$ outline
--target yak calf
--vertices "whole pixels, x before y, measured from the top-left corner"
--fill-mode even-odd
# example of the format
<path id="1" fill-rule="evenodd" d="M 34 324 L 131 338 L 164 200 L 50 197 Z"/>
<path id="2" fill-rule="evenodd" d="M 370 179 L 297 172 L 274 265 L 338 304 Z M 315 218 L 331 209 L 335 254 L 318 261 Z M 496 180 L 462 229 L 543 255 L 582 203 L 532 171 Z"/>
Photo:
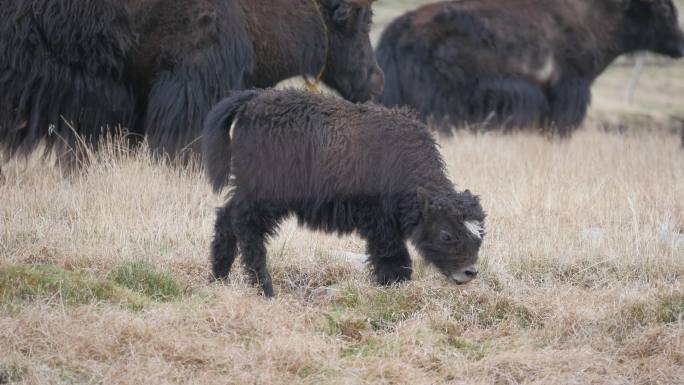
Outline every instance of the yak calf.
<path id="1" fill-rule="evenodd" d="M 227 184 L 231 176 L 233 188 L 226 204 L 218 210 L 212 247 L 212 265 L 214 277 L 220 280 L 229 274 L 238 246 L 252 283 L 260 285 L 267 297 L 274 294 L 266 262 L 266 239 L 275 233 L 279 222 L 293 213 L 302 225 L 329 233 L 347 234 L 356 231 L 367 243 L 368 261 L 379 284 L 391 284 L 410 279 L 412 270 L 410 257 L 405 245 L 407 238 L 411 240 L 426 260 L 433 264 L 452 281 L 459 284 L 467 283 L 477 275 L 478 252 L 484 235 L 483 224 L 485 215 L 477 197 L 468 191 L 457 192 L 445 173 L 443 162 L 437 146 L 427 128 L 401 111 L 365 104 L 357 104 L 299 91 L 252 90 L 234 93 L 213 108 L 206 120 L 203 137 L 203 149 L 209 177 L 216 191 Z"/>

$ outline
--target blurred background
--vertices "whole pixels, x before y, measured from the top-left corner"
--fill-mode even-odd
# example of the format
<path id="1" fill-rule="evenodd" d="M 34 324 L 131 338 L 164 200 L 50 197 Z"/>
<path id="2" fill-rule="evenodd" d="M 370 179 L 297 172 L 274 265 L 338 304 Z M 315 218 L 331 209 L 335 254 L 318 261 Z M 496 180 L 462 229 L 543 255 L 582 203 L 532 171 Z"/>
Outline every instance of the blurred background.
<path id="1" fill-rule="evenodd" d="M 619 59 L 605 72 L 597 80 L 593 88 L 593 101 L 586 124 L 601 124 L 609 128 L 622 130 L 628 127 L 638 127 L 642 129 L 679 129 L 684 127 L 684 59 L 678 61 L 652 55 L 644 55 L 641 69 L 638 78 L 634 78 L 635 66 L 639 56 L 626 56 Z M 395 18 L 408 11 L 435 0 L 378 0 L 374 5 L 374 26 L 371 34 L 372 42 L 376 44 L 384 28 Z M 680 22 L 684 27 L 684 18 L 681 14 L 684 10 L 684 0 L 675 0 L 680 14 Z M 632 78 L 638 79 L 630 98 L 629 85 Z"/>

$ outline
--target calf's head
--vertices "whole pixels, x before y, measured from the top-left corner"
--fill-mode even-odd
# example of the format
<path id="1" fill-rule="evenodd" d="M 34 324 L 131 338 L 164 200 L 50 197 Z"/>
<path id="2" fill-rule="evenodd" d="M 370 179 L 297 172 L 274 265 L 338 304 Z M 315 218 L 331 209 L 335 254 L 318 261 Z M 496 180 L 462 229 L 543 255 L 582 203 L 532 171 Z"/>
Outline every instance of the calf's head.
<path id="1" fill-rule="evenodd" d="M 629 51 L 636 50 L 646 50 L 675 58 L 681 58 L 684 54 L 684 33 L 679 24 L 677 10 L 672 0 L 621 0 L 625 14 L 623 30 L 624 34 L 623 39 Z"/>
<path id="2" fill-rule="evenodd" d="M 376 61 L 369 35 L 372 18 L 372 13 L 370 5 L 374 0 L 320 0 L 321 10 L 327 25 L 328 35 L 328 53 L 325 70 L 322 77 L 323 82 L 335 89 L 346 99 L 355 102 L 366 102 L 381 94 L 384 83 L 383 73 Z"/>
<path id="3" fill-rule="evenodd" d="M 485 214 L 477 197 L 473 195 L 467 190 L 461 193 L 451 193 L 439 196 L 432 196 L 422 188 L 417 191 L 417 200 L 420 208 L 421 220 L 412 237 L 412 241 L 427 261 L 434 265 L 453 282 L 460 284 L 465 284 L 477 276 L 478 272 L 477 262 L 479 250 L 484 236 L 484 222 Z"/>

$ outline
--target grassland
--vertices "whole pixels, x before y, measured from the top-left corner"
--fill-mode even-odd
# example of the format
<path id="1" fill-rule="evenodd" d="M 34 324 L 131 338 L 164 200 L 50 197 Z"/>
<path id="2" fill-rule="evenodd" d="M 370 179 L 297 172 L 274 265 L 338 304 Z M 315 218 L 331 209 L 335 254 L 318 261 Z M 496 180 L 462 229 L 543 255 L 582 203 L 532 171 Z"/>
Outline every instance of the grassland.
<path id="1" fill-rule="evenodd" d="M 567 141 L 552 141 L 536 135 L 460 134 L 440 142 L 452 176 L 459 186 L 480 193 L 488 213 L 487 236 L 482 253 L 482 277 L 466 287 L 450 286 L 439 273 L 419 261 L 413 283 L 386 289 L 375 287 L 361 266 L 340 256 L 339 250 L 363 253 L 363 243 L 355 237 L 338 238 L 302 231 L 288 220 L 268 249 L 279 298 L 265 301 L 236 273 L 230 284 L 207 284 L 207 259 L 214 208 L 221 200 L 212 194 L 201 172 L 162 165 L 143 150 L 132 153 L 109 146 L 83 174 L 64 178 L 58 169 L 35 161 L 9 163 L 0 193 L 0 381 L 33 384 L 187 384 L 248 383 L 339 384 L 371 383 L 540 384 L 678 384 L 684 376 L 684 152 L 672 133 L 636 131 L 619 134 L 590 126 Z"/>
<path id="2" fill-rule="evenodd" d="M 3 166 L 5 180 L 0 183 L 0 384 L 544 384 L 684 384 L 684 153 L 671 118 L 681 111 L 684 94 L 684 67 L 670 63 L 664 72 L 647 67 L 632 105 L 621 101 L 629 67 L 613 67 L 597 84 L 591 119 L 572 139 L 560 141 L 529 133 L 509 135 L 461 133 L 439 141 L 451 175 L 458 186 L 478 193 L 488 214 L 486 239 L 481 254 L 481 277 L 467 286 L 453 286 L 413 253 L 417 266 L 413 283 L 389 288 L 375 287 L 359 262 L 341 252 L 364 253 L 363 241 L 355 237 L 336 238 L 299 229 L 293 221 L 286 221 L 268 249 L 278 297 L 272 301 L 259 297 L 238 269 L 228 284 L 208 284 L 208 257 L 214 211 L 223 199 L 213 194 L 199 169 L 175 167 L 155 159 L 144 149 L 129 151 L 111 141 L 83 172 L 65 177 L 58 168 L 34 159 L 13 161 Z"/>

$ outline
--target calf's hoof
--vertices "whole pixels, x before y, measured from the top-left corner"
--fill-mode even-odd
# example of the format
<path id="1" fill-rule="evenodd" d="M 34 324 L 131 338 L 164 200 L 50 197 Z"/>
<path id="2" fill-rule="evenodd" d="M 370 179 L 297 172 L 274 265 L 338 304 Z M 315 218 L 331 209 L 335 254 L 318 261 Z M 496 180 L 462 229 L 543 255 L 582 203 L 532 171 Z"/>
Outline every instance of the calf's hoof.
<path id="1" fill-rule="evenodd" d="M 384 286 L 387 286 L 400 283 L 411 280 L 412 269 L 410 267 L 394 266 L 384 266 L 384 267 L 375 269 L 375 275 L 377 283 Z"/>
<path id="2" fill-rule="evenodd" d="M 273 298 L 275 295 L 273 287 L 271 282 L 269 282 L 262 284 L 261 287 L 263 291 L 263 296 L 267 298 Z"/>
<path id="3" fill-rule="evenodd" d="M 275 296 L 275 295 L 270 274 L 266 271 L 259 272 L 254 272 L 250 274 L 251 281 L 252 285 L 262 288 L 262 293 L 264 297 L 271 298 Z"/>

